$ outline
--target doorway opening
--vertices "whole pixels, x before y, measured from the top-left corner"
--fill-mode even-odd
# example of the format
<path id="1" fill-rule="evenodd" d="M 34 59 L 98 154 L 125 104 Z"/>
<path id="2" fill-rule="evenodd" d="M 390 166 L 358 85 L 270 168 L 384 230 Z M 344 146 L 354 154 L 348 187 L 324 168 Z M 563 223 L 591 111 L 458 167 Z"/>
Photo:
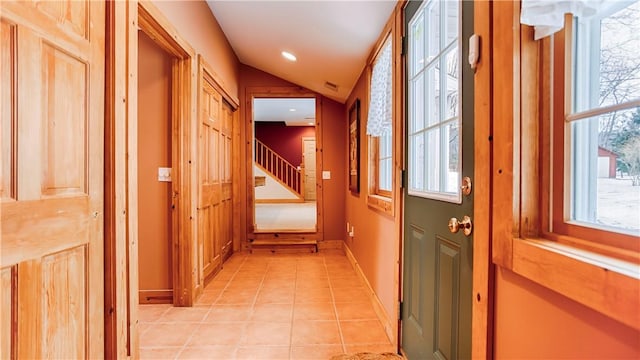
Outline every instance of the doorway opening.
<path id="1" fill-rule="evenodd" d="M 192 136 L 190 119 L 192 106 L 191 95 L 192 65 L 195 54 L 190 46 L 172 31 L 172 27 L 152 3 L 146 2 L 127 4 L 120 2 L 107 2 L 107 47 L 105 137 L 105 307 L 105 357 L 137 357 L 138 341 L 137 309 L 140 302 L 139 281 L 139 259 L 148 255 L 140 246 L 139 238 L 140 228 L 139 219 L 143 210 L 139 205 L 139 184 L 144 185 L 143 179 L 139 179 L 140 160 L 138 155 L 139 147 L 139 135 L 143 135 L 143 129 L 139 129 L 138 114 L 138 77 L 139 37 L 142 32 L 152 43 L 166 53 L 170 66 L 170 78 L 168 98 L 153 102 L 160 105 L 167 103 L 168 113 L 166 126 L 169 160 L 165 166 L 156 166 L 156 182 L 158 167 L 170 168 L 169 218 L 167 228 L 170 233 L 171 252 L 167 249 L 169 259 L 165 270 L 169 275 L 172 292 L 164 301 L 177 306 L 190 306 L 193 302 L 191 284 L 191 254 L 189 244 L 191 234 L 190 191 L 189 181 L 192 170 L 190 166 Z M 146 65 L 142 57 L 139 65 Z"/>
<path id="2" fill-rule="evenodd" d="M 316 149 L 316 98 L 279 97 L 277 98 L 254 98 L 252 103 L 254 131 L 253 165 L 254 179 L 254 232 L 259 233 L 288 232 L 317 232 Z"/>
<path id="3" fill-rule="evenodd" d="M 192 63 L 194 56 L 193 51 L 188 44 L 168 31 L 171 27 L 152 5 L 147 6 L 141 3 L 138 7 L 138 28 L 160 49 L 164 52 L 170 66 L 168 95 L 166 99 L 170 110 L 167 118 L 170 149 L 170 167 L 157 165 L 152 181 L 168 182 L 170 191 L 169 201 L 164 203 L 168 208 L 170 216 L 170 225 L 165 230 L 170 232 L 168 236 L 171 247 L 165 266 L 168 270 L 173 292 L 170 301 L 176 306 L 190 306 L 193 301 L 192 276 L 191 272 L 192 256 L 190 251 L 191 233 L 191 220 L 192 216 L 190 207 L 192 196 L 190 181 L 193 171 L 190 167 L 184 165 L 190 163 L 192 138 L 190 118 L 191 114 L 191 77 Z M 131 162 L 135 169 L 129 186 L 136 191 L 131 191 L 129 202 L 135 202 L 135 207 L 129 209 L 129 213 L 137 217 L 133 222 L 136 228 L 136 239 L 141 232 L 142 224 L 137 223 L 144 214 L 137 197 L 139 188 L 146 185 L 139 176 L 140 160 L 137 153 L 139 146 L 137 146 Z M 139 258 L 137 253 L 147 255 L 140 246 L 129 262 L 129 270 L 132 275 L 140 277 Z M 136 126 L 128 132 L 130 142 L 137 144 L 138 138 L 148 135 Z M 142 106 L 136 99 L 132 109 L 139 114 Z M 144 59 L 139 59 L 139 67 L 146 67 Z M 163 103 L 157 100 L 151 100 L 158 108 Z M 134 299 L 141 304 L 143 299 Z M 156 127 L 161 123 L 156 120 Z M 140 48 L 140 44 L 135 44 Z"/>
<path id="4" fill-rule="evenodd" d="M 322 118 L 322 98 L 313 92 L 296 87 L 250 87 L 246 89 L 247 103 L 245 114 L 246 134 L 246 155 L 244 159 L 246 164 L 246 189 L 247 193 L 246 214 L 246 223 L 247 238 L 249 250 L 259 247 L 266 247 L 273 249 L 292 247 L 310 247 L 312 251 L 317 251 L 317 242 L 323 239 L 323 187 L 317 176 L 323 167 L 322 160 L 323 143 Z M 266 178 L 256 178 L 254 167 L 255 157 L 261 155 L 261 150 L 257 149 L 256 143 L 254 112 L 254 100 L 259 99 L 310 99 L 314 101 L 315 119 L 306 119 L 307 123 L 315 123 L 315 157 L 308 153 L 307 158 L 315 158 L 316 175 L 310 175 L 315 181 L 315 212 L 316 216 L 315 225 L 310 228 L 305 227 L 260 230 L 256 225 L 256 190 L 264 179 L 266 185 Z M 298 138 L 297 143 L 301 147 L 298 151 L 302 157 L 302 139 Z M 287 107 L 286 112 L 297 112 L 289 110 L 293 107 Z M 304 203 L 304 200 L 297 200 L 298 203 Z M 298 189 L 304 189 L 303 185 Z"/>
<path id="5" fill-rule="evenodd" d="M 146 255 L 138 257 L 138 265 L 139 303 L 173 303 L 172 228 L 172 184 L 171 180 L 172 156 L 172 138 L 171 129 L 172 99 L 171 94 L 173 57 L 165 51 L 146 34 L 139 30 L 138 35 L 138 123 L 137 153 L 138 183 L 138 232 L 139 252 Z"/>
<path id="6" fill-rule="evenodd" d="M 410 95 L 405 97 L 405 109 L 426 109 L 422 112 L 410 110 L 405 120 L 406 131 L 404 149 L 407 184 L 403 191 L 403 223 L 402 306 L 412 310 L 401 313 L 401 349 L 408 358 L 435 358 L 462 359 L 471 358 L 471 334 L 473 233 L 454 224 L 466 223 L 470 225 L 473 218 L 473 192 L 463 192 L 460 185 L 466 177 L 469 189 L 474 170 L 473 134 L 474 104 L 473 69 L 461 65 L 469 51 L 466 41 L 473 31 L 473 2 L 432 1 L 423 3 L 411 2 L 405 8 L 405 32 L 408 36 L 408 55 L 406 59 L 404 85 Z M 443 44 L 442 50 L 427 61 L 419 45 L 427 43 Z M 445 84 L 446 97 L 441 95 L 441 84 Z M 424 31 L 428 28 L 440 29 L 440 31 Z M 432 20 L 434 13 L 443 15 Z"/>

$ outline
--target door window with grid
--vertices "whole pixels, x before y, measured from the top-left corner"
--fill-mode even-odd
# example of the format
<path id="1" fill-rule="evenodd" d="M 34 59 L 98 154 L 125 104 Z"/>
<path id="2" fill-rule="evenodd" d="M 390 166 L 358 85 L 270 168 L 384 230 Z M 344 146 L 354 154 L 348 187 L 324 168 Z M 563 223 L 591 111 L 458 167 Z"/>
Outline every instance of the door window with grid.
<path id="1" fill-rule="evenodd" d="M 460 203 L 461 199 L 459 186 L 461 169 L 460 126 L 461 122 L 460 111 L 460 74 L 459 5 L 457 1 L 440 1 L 430 0 L 422 7 L 409 25 L 409 40 L 410 48 L 408 66 L 410 106 L 408 110 L 409 121 L 408 136 L 408 191 L 411 195 Z"/>

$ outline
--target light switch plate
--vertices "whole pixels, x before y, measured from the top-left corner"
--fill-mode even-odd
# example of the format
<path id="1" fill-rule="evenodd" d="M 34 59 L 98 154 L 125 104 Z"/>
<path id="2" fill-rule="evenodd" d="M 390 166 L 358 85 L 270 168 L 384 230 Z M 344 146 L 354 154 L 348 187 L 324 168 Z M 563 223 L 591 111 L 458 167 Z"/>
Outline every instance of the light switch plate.
<path id="1" fill-rule="evenodd" d="M 163 182 L 171 182 L 171 168 L 163 167 L 159 167 L 158 170 L 158 181 Z"/>
<path id="2" fill-rule="evenodd" d="M 322 171 L 322 179 L 325 180 L 331 179 L 331 172 L 329 171 Z"/>

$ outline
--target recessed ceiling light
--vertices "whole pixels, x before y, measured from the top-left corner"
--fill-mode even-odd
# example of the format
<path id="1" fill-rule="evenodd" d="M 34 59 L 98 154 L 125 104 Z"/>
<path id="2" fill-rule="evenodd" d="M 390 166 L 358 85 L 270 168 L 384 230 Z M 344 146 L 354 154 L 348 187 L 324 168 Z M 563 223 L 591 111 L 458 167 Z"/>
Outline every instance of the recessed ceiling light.
<path id="1" fill-rule="evenodd" d="M 313 122 L 309 122 L 308 125 L 314 125 L 314 123 Z"/>
<path id="2" fill-rule="evenodd" d="M 282 51 L 282 56 L 288 60 L 292 61 L 296 61 L 297 60 L 296 56 L 286 51 Z"/>
<path id="3" fill-rule="evenodd" d="M 290 112 L 294 112 L 297 110 L 294 108 L 290 108 L 289 110 Z"/>

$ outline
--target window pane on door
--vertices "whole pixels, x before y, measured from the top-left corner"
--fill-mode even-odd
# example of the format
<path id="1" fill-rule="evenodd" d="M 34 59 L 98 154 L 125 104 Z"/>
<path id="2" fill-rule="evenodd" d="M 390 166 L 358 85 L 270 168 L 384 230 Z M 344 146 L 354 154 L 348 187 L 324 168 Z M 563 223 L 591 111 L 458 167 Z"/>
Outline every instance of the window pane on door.
<path id="1" fill-rule="evenodd" d="M 426 34 L 427 42 L 428 55 L 427 62 L 433 61 L 438 55 L 440 51 L 441 39 L 440 40 L 441 32 L 441 25 L 440 21 L 441 5 L 439 1 L 430 1 L 428 5 L 427 15 L 427 22 L 428 34 Z"/>
<path id="2" fill-rule="evenodd" d="M 445 46 L 449 46 L 451 43 L 456 42 L 458 35 L 458 31 L 459 27 L 458 20 L 459 6 L 458 1 L 445 1 L 446 13 L 446 31 Z"/>
<path id="3" fill-rule="evenodd" d="M 458 63 L 458 51 L 457 47 L 452 48 L 446 56 L 446 112 L 447 110 L 446 118 L 449 119 L 456 117 L 458 114 L 458 103 L 459 85 L 458 76 L 459 72 Z"/>
<path id="4" fill-rule="evenodd" d="M 422 191 L 426 190 L 424 181 L 425 177 L 425 148 L 424 133 L 423 132 L 412 135 L 409 140 L 410 141 L 409 148 L 412 149 L 409 153 L 410 159 L 409 168 L 413 170 L 409 173 L 410 178 L 409 183 L 414 191 Z"/>
<path id="5" fill-rule="evenodd" d="M 412 41 L 411 45 L 413 57 L 411 61 L 413 65 L 410 69 L 411 69 L 411 77 L 423 70 L 425 60 L 424 49 L 425 44 L 424 31 L 424 17 L 422 14 L 416 18 L 416 22 L 411 26 L 411 35 Z"/>
<path id="6" fill-rule="evenodd" d="M 426 132 L 426 154 L 427 186 L 426 190 L 430 192 L 438 192 L 441 190 L 440 181 L 441 168 L 440 137 L 439 127 Z"/>
<path id="7" fill-rule="evenodd" d="M 459 123 L 455 121 L 445 126 L 445 139 L 447 139 L 446 147 L 447 151 L 445 158 L 447 162 L 445 166 L 447 176 L 445 179 L 446 183 L 444 192 L 455 194 L 459 188 L 459 171 L 460 167 L 459 160 L 459 145 L 460 141 L 459 130 Z"/>
<path id="8" fill-rule="evenodd" d="M 442 1 L 430 0 L 423 5 L 409 25 L 409 60 L 408 68 L 412 69 L 409 75 L 409 132 L 408 193 L 412 195 L 454 202 L 461 202 L 459 189 L 461 165 L 460 142 L 460 87 L 459 4 L 455 1 Z M 427 59 L 423 59 L 425 48 Z"/>
<path id="9" fill-rule="evenodd" d="M 427 71 L 427 77 L 426 81 L 427 91 L 426 97 L 427 121 L 427 125 L 431 126 L 440 122 L 440 79 L 439 64 L 430 67 Z"/>
<path id="10" fill-rule="evenodd" d="M 424 120 L 425 122 L 424 105 L 425 107 L 424 98 L 425 95 L 424 90 L 424 72 L 422 72 L 412 81 L 411 90 L 412 88 L 410 101 L 412 106 L 411 111 L 413 115 L 410 120 L 412 120 L 409 125 L 410 128 L 409 131 L 412 132 L 418 131 L 425 128 Z"/>

